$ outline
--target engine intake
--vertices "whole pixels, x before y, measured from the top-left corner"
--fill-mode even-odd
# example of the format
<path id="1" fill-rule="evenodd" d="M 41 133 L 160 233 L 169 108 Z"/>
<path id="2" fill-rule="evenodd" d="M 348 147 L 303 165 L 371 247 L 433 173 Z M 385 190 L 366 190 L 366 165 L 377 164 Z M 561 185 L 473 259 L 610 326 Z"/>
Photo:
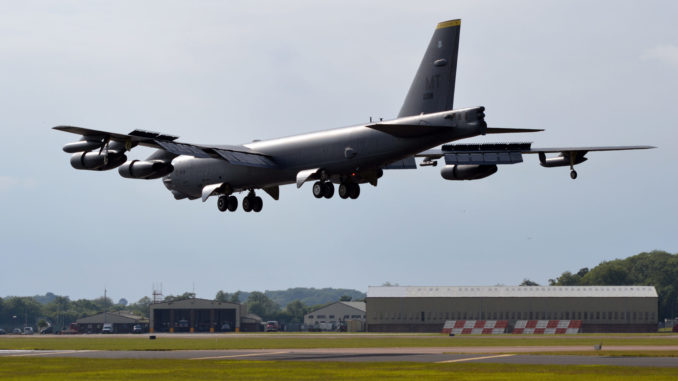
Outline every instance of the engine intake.
<path id="1" fill-rule="evenodd" d="M 109 151 L 108 155 L 92 152 L 79 152 L 72 155 L 70 161 L 73 168 L 81 170 L 96 170 L 98 171 L 109 170 L 117 167 L 124 163 L 127 159 L 125 154 L 114 151 Z"/>
<path id="2" fill-rule="evenodd" d="M 487 177 L 497 172 L 497 165 L 446 165 L 441 170 L 441 176 L 447 180 L 475 180 Z"/>
<path id="3" fill-rule="evenodd" d="M 142 179 L 156 179 L 164 176 L 172 172 L 175 169 L 171 163 L 162 161 L 144 161 L 135 160 L 124 163 L 118 170 L 120 175 L 125 178 Z"/>

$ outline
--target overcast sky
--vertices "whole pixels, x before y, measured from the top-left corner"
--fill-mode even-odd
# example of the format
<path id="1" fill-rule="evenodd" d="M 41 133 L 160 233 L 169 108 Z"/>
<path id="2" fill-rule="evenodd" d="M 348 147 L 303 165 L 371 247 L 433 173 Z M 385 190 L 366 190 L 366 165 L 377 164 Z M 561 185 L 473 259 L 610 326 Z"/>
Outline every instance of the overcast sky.
<path id="1" fill-rule="evenodd" d="M 363 290 L 387 281 L 404 285 L 514 285 L 528 278 L 543 284 L 560 273 L 655 249 L 677 252 L 678 126 L 675 115 L 678 104 L 678 3 L 667 1 L 528 1 L 444 1 L 413 2 L 97 1 L 0 1 L 0 118 L 3 144 L 0 155 L 0 296 L 42 294 L 48 291 L 76 298 L 94 298 L 103 295 L 136 301 L 161 283 L 165 295 L 195 290 L 199 297 L 213 298 L 217 291 L 284 289 L 290 287 L 342 287 Z M 61 147 L 80 137 L 49 129 L 62 123 L 124 133 L 138 128 L 176 135 L 188 143 L 234 144 L 366 122 L 369 117 L 395 117 L 437 22 L 462 18 L 455 107 L 484 106 L 490 126 L 546 129 L 539 134 L 490 136 L 476 141 L 534 141 L 534 146 L 657 144 L 657 150 L 588 154 L 589 161 L 577 167 L 579 179 L 571 181 L 568 168 L 544 169 L 532 155 L 523 164 L 501 167 L 497 174 L 476 182 L 443 181 L 437 168 L 386 172 L 378 187 L 364 186 L 359 200 L 315 200 L 309 187 L 283 186 L 278 203 L 265 195 L 263 213 L 218 213 L 215 200 L 175 201 L 160 181 L 122 179 L 115 170 L 104 172 L 74 171 Z M 136 148 L 128 157 L 142 160 L 152 151 Z"/>

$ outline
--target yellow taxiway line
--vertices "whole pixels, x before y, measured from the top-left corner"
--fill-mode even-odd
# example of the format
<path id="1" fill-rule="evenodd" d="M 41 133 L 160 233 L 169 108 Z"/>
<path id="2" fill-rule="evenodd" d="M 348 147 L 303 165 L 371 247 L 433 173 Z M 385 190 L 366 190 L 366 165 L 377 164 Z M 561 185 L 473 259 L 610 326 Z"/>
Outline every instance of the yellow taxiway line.
<path id="1" fill-rule="evenodd" d="M 479 357 L 468 358 L 456 359 L 442 361 L 436 362 L 439 363 L 452 363 L 470 361 L 489 359 L 514 356 L 514 354 L 502 354 L 500 355 L 495 355 Z"/>

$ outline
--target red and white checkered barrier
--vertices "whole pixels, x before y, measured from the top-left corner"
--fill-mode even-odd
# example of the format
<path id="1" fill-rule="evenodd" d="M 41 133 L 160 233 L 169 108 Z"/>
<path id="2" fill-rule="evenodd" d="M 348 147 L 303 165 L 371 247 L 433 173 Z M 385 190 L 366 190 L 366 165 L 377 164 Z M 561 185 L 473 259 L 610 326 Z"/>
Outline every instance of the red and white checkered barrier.
<path id="1" fill-rule="evenodd" d="M 513 330 L 513 334 L 573 334 L 580 333 L 582 322 L 581 320 L 517 320 Z"/>
<path id="2" fill-rule="evenodd" d="M 461 334 L 501 334 L 505 333 L 508 326 L 508 320 L 449 320 L 444 323 L 442 333 L 450 334 L 451 333 L 456 335 Z"/>

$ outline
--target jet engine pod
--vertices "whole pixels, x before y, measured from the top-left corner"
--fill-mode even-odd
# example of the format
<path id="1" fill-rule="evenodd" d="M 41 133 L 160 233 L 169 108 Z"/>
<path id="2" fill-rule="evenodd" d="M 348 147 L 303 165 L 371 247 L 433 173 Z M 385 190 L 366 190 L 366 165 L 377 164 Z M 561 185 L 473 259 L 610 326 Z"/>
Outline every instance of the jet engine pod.
<path id="1" fill-rule="evenodd" d="M 124 163 L 118 170 L 120 175 L 125 178 L 142 179 L 156 179 L 164 176 L 172 172 L 174 168 L 171 163 L 160 161 L 144 161 L 135 160 Z"/>
<path id="2" fill-rule="evenodd" d="M 93 150 L 101 148 L 105 143 L 101 140 L 82 140 L 80 141 L 66 144 L 63 148 L 63 151 L 70 153 L 74 153 Z"/>
<path id="3" fill-rule="evenodd" d="M 485 178 L 497 172 L 497 165 L 446 165 L 441 170 L 441 176 L 447 180 L 473 180 Z"/>
<path id="4" fill-rule="evenodd" d="M 73 154 L 70 161 L 73 168 L 83 170 L 96 170 L 100 171 L 105 170 L 109 170 L 117 167 L 124 163 L 127 159 L 126 155 L 113 151 L 109 151 L 108 155 L 92 152 L 81 152 Z"/>

